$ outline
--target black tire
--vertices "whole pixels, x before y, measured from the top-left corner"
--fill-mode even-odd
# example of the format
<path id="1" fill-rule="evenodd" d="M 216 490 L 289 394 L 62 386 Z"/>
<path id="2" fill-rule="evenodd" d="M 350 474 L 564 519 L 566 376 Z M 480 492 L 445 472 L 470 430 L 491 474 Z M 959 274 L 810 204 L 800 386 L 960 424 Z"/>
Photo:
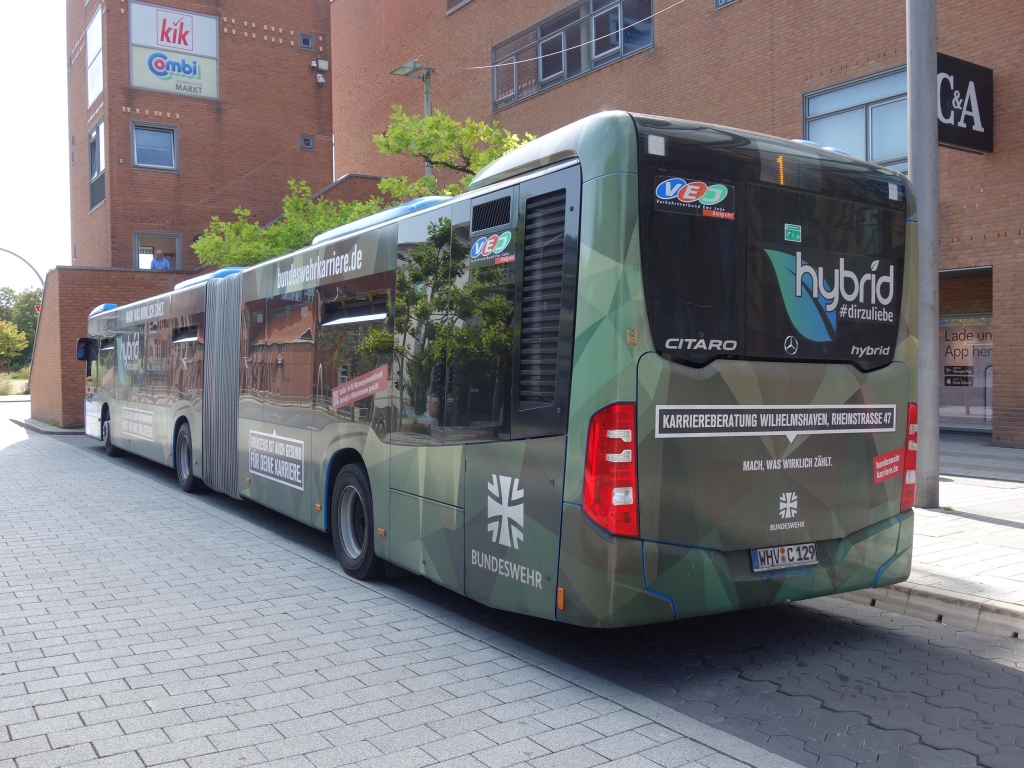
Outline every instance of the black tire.
<path id="1" fill-rule="evenodd" d="M 202 483 L 195 475 L 193 470 L 192 443 L 190 428 L 186 421 L 178 430 L 175 441 L 175 459 L 176 475 L 181 489 L 187 493 L 194 493 L 202 489 Z"/>
<path id="2" fill-rule="evenodd" d="M 370 580 L 380 578 L 384 573 L 384 561 L 374 553 L 374 537 L 376 530 L 374 525 L 372 497 L 365 468 L 358 464 L 349 464 L 342 468 L 334 482 L 331 498 L 331 531 L 336 554 L 343 569 L 347 574 L 359 580 Z"/>
<path id="3" fill-rule="evenodd" d="M 116 457 L 122 455 L 122 451 L 112 444 L 111 438 L 110 419 L 106 415 L 101 422 L 101 435 L 107 455 L 111 457 Z"/>

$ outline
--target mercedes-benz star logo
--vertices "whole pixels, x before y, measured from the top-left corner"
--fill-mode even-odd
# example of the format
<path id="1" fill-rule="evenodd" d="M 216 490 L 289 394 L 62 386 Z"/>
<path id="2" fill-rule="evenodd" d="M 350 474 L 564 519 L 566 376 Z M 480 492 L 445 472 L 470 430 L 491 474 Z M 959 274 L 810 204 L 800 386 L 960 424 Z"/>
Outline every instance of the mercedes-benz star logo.
<path id="1" fill-rule="evenodd" d="M 799 345 L 797 339 L 791 335 L 784 340 L 784 349 L 788 355 L 794 355 L 798 352 Z"/>

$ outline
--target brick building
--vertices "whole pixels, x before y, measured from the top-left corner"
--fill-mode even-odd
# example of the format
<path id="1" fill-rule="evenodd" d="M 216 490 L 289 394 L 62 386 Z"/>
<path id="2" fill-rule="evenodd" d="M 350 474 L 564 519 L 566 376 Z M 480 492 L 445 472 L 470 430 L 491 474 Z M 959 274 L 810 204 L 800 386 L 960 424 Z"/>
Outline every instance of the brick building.
<path id="1" fill-rule="evenodd" d="M 194 271 L 199 265 L 190 245 L 215 213 L 227 218 L 237 206 L 250 209 L 256 219 L 265 222 L 279 214 L 288 179 L 305 179 L 315 191 L 333 182 L 329 1 L 315 0 L 282 3 L 271 0 L 175 0 L 164 5 L 125 0 L 68 0 L 69 149 L 72 159 L 71 182 L 73 266 L 148 268 L 156 250 L 162 250 L 172 269 Z"/>
<path id="2" fill-rule="evenodd" d="M 457 118 L 497 119 L 512 132 L 542 134 L 588 114 L 610 108 L 687 118 L 815 141 L 905 171 L 906 165 L 905 3 L 901 0 L 836 3 L 825 0 L 582 0 L 403 0 L 335 0 L 331 7 L 336 69 L 361 86 L 353 90 L 336 80 L 333 102 L 338 171 L 420 176 L 419 163 L 380 155 L 369 137 L 385 129 L 391 103 L 420 114 L 424 90 L 418 82 L 388 73 L 417 55 L 431 67 L 433 106 Z M 994 152 L 981 154 L 940 148 L 941 210 L 941 303 L 944 362 L 972 362 L 972 374 L 943 387 L 941 410 L 944 426 L 992 431 L 995 444 L 1024 446 L 1024 307 L 1015 296 L 1024 286 L 1024 271 L 1016 265 L 1024 246 L 1021 198 L 1016 192 L 1024 171 L 1024 51 L 1017 31 L 1024 27 L 1024 5 L 1017 0 L 994 0 L 983 4 L 939 0 L 939 52 L 994 70 Z"/>
<path id="3" fill-rule="evenodd" d="M 333 167 L 330 0 L 170 0 L 166 3 L 146 3 L 135 0 L 67 0 L 69 131 L 68 146 L 71 182 L 72 269 L 52 270 L 47 279 L 40 328 L 60 331 L 41 333 L 34 355 L 32 390 L 35 417 L 67 426 L 81 424 L 81 404 L 73 406 L 73 393 L 84 385 L 74 355 L 74 339 L 85 334 L 88 309 L 102 302 L 126 303 L 169 288 L 200 268 L 191 244 L 215 215 L 230 219 L 238 206 L 250 209 L 255 219 L 266 224 L 279 215 L 289 179 L 300 179 L 334 197 L 345 197 L 346 186 L 365 187 L 367 179 L 349 175 L 350 185 L 334 183 Z M 170 274 L 150 275 L 151 267 L 164 267 Z"/>

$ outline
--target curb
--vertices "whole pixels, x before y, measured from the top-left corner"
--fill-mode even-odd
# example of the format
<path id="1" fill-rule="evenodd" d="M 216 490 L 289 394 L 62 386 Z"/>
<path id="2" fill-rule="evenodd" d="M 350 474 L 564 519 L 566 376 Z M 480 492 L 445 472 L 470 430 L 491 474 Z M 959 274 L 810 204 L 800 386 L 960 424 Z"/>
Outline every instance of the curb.
<path id="1" fill-rule="evenodd" d="M 960 593 L 910 582 L 836 595 L 841 598 L 887 611 L 1001 638 L 1019 639 L 1024 633 L 1024 606 Z"/>
<path id="2" fill-rule="evenodd" d="M 15 424 L 33 432 L 50 435 L 78 435 L 85 434 L 84 428 L 66 429 L 57 427 L 35 419 L 30 418 L 23 420 L 12 418 L 9 420 Z"/>

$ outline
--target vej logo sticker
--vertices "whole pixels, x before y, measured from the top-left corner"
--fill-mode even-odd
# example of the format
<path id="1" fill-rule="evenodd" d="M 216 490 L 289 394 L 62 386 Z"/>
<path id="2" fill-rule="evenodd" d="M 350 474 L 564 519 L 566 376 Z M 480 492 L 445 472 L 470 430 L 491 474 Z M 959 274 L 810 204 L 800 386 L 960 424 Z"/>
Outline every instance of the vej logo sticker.
<path id="1" fill-rule="evenodd" d="M 514 478 L 492 474 L 491 480 L 488 484 L 488 519 L 498 518 L 488 523 L 487 527 L 492 536 L 492 541 L 506 547 L 511 546 L 515 549 L 519 549 L 519 543 L 523 540 L 524 510 L 524 503 L 512 504 L 523 499 L 524 491 L 519 486 L 519 478 Z"/>
<path id="2" fill-rule="evenodd" d="M 505 231 L 498 234 L 494 234 L 488 237 L 481 237 L 474 244 L 471 249 L 471 259 L 485 258 L 501 254 L 508 246 L 512 239 L 512 235 L 510 231 Z"/>
<path id="3" fill-rule="evenodd" d="M 655 190 L 657 201 L 664 207 L 670 210 L 702 216 L 731 220 L 735 219 L 734 204 L 735 195 L 731 195 L 732 188 L 723 184 L 709 184 L 696 180 L 687 181 L 676 176 L 659 180 Z"/>

